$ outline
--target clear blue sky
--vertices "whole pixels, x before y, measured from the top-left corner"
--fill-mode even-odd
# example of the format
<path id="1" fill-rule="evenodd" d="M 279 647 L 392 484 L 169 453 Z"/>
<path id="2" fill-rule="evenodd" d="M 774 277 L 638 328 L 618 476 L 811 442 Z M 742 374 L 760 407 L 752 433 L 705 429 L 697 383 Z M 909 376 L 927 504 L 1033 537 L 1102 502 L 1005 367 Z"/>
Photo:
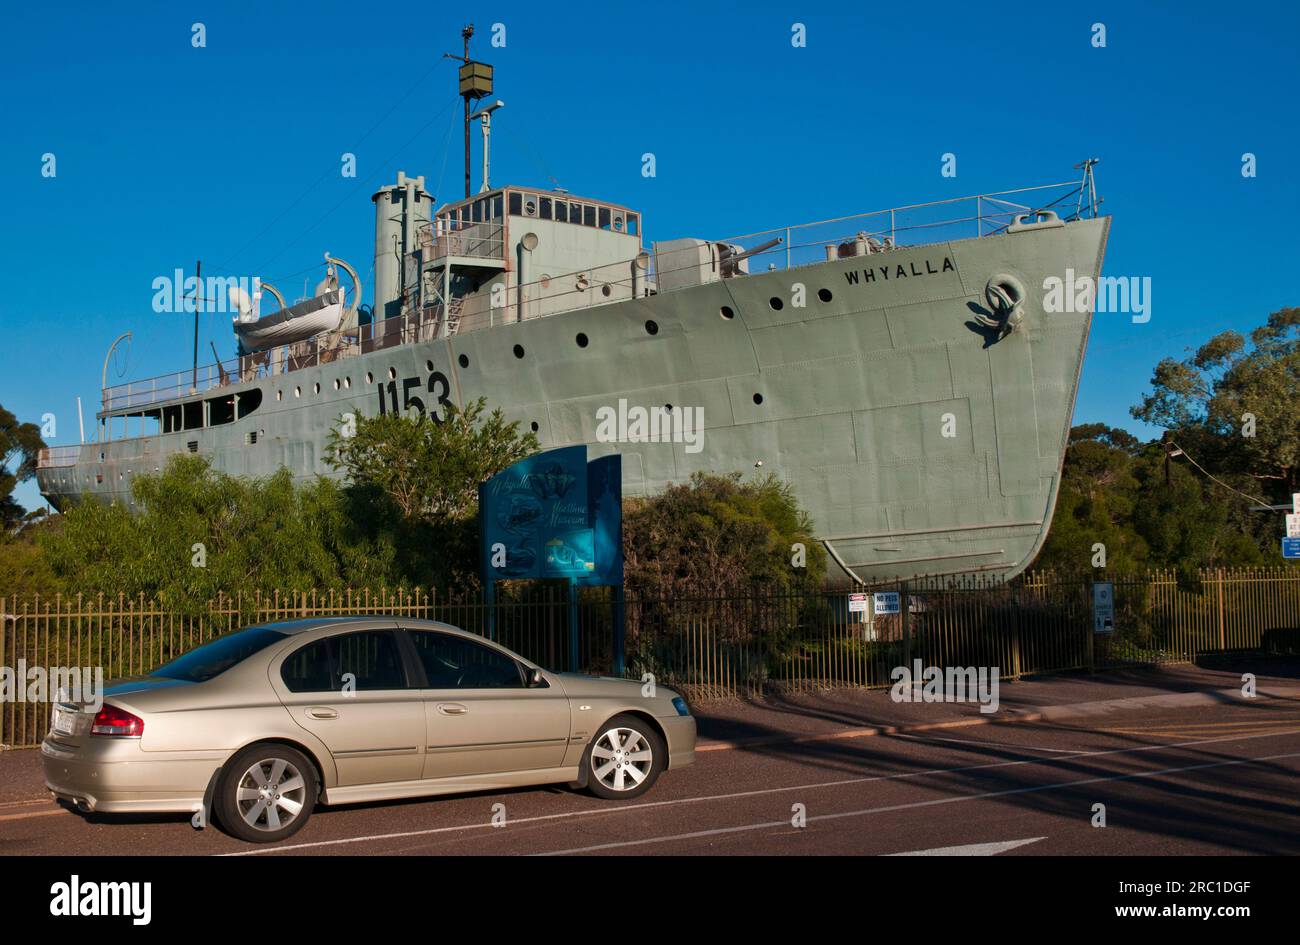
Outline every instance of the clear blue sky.
<path id="1" fill-rule="evenodd" d="M 1300 14 L 1291 3 L 840 4 L 787 2 L 416 5 L 232 3 L 12 4 L 0 21 L 0 326 L 3 330 L 0 402 L 26 420 L 57 414 L 57 445 L 77 442 L 76 395 L 92 423 L 105 349 L 122 330 L 135 332 L 126 375 L 139 378 L 189 366 L 191 318 L 152 312 L 152 279 L 181 267 L 261 275 L 297 296 L 327 250 L 357 264 L 368 283 L 373 253 L 372 191 L 400 170 L 427 174 L 439 199 L 457 196 L 462 166 L 452 120 L 455 65 L 439 57 L 458 48 L 463 19 L 479 27 L 474 50 L 497 67 L 497 95 L 508 104 L 494 125 L 493 181 L 561 185 L 577 193 L 621 201 L 643 211 L 648 238 L 727 235 L 903 204 L 1067 179 L 1078 160 L 1095 155 L 1105 207 L 1114 217 L 1105 272 L 1153 278 L 1153 315 L 1146 325 L 1113 314 L 1096 319 L 1075 417 L 1153 434 L 1127 417 L 1157 362 L 1227 327 L 1248 330 L 1280 307 L 1297 304 Z M 200 341 L 230 354 L 229 315 L 205 315 Z M 358 155 L 357 179 L 338 173 L 343 151 Z M 958 177 L 940 177 L 942 153 L 957 154 Z M 1257 154 L 1258 177 L 1241 177 L 1242 152 Z M 658 177 L 642 178 L 640 156 L 656 153 Z M 794 22 L 807 24 L 807 49 L 789 43 Z M 191 47 L 191 23 L 206 24 L 207 47 Z M 506 24 L 506 48 L 487 45 L 495 22 Z M 1091 47 L 1092 23 L 1106 24 L 1107 48 Z M 57 178 L 40 176 L 45 152 L 57 157 Z M 18 495 L 30 508 L 39 498 L 30 483 Z"/>

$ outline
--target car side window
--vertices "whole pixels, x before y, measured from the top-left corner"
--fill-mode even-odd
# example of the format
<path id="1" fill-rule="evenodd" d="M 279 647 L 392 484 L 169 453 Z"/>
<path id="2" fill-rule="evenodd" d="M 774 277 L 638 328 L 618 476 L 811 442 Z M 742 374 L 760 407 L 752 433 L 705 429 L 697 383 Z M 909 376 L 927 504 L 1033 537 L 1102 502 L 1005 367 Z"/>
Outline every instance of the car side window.
<path id="1" fill-rule="evenodd" d="M 408 631 L 425 671 L 429 689 L 523 688 L 524 682 L 518 663 L 498 650 L 458 636 L 431 631 Z"/>
<path id="2" fill-rule="evenodd" d="M 358 691 L 400 689 L 408 688 L 400 652 L 393 631 L 377 630 L 326 637 L 301 648 L 286 658 L 282 665 L 281 678 L 291 692 L 343 692 L 346 688 Z"/>

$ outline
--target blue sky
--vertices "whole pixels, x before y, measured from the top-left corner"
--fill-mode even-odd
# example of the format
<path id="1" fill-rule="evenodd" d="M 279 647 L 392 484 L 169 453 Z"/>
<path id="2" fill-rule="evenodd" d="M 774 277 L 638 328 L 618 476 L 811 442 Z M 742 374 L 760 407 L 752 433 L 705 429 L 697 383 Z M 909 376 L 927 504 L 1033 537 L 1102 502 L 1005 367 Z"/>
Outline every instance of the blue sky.
<path id="1" fill-rule="evenodd" d="M 1157 363 L 1225 328 L 1250 329 L 1279 307 L 1298 304 L 1297 165 L 1300 14 L 1294 4 L 1080 3 L 830 5 L 823 3 L 496 4 L 416 7 L 330 3 L 174 3 L 25 5 L 6 10 L 0 35 L 0 325 L 4 335 L 0 402 L 26 420 L 55 413 L 58 445 L 77 442 L 76 395 L 92 424 L 105 350 L 120 331 L 134 332 L 125 374 L 137 378 L 185 368 L 191 362 L 192 316 L 153 313 L 151 280 L 203 259 L 205 271 L 258 274 L 297 296 L 327 250 L 358 265 L 368 285 L 373 253 L 372 192 L 401 170 L 426 176 L 439 199 L 458 196 L 461 171 L 453 62 L 465 18 L 479 28 L 473 51 L 497 66 L 497 95 L 507 103 L 493 127 L 493 181 L 560 185 L 574 192 L 623 202 L 644 212 L 646 237 L 722 236 L 905 204 L 1069 179 L 1078 160 L 1097 155 L 1099 188 L 1114 219 L 1105 267 L 1107 274 L 1152 277 L 1152 320 L 1142 325 L 1116 314 L 1096 319 L 1074 420 L 1107 422 L 1152 436 L 1128 416 Z M 210 314 L 201 324 L 201 362 L 211 339 L 225 357 L 232 352 L 228 315 Z M 338 172 L 344 151 L 358 155 L 355 180 Z M 957 154 L 957 178 L 939 175 L 944 152 Z M 807 48 L 791 47 L 791 24 L 806 24 Z M 1258 177 L 1242 178 L 1242 153 L 1257 155 Z M 657 155 L 657 177 L 641 177 L 642 153 Z M 505 24 L 506 48 L 489 47 L 493 23 Z M 195 21 L 206 25 L 206 49 L 190 46 Z M 56 155 L 57 177 L 41 177 L 42 154 Z M 1106 24 L 1106 49 L 1090 45 L 1095 22 Z M 29 507 L 39 501 L 33 483 L 18 494 Z"/>

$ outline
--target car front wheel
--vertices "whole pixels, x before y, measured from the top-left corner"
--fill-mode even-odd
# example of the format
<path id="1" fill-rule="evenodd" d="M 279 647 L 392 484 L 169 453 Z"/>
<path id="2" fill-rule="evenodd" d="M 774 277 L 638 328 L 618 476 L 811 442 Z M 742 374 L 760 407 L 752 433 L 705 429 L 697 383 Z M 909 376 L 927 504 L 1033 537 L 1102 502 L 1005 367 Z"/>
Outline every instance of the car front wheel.
<path id="1" fill-rule="evenodd" d="M 249 842 L 274 842 L 287 838 L 303 827 L 315 805 L 319 789 L 315 766 L 300 752 L 287 746 L 275 744 L 254 744 L 240 751 L 227 763 L 218 789 L 215 806 L 220 824 L 232 835 Z"/>
<path id="2" fill-rule="evenodd" d="M 603 724 L 589 745 L 584 756 L 587 789 L 596 796 L 608 799 L 630 799 L 645 793 L 653 784 L 666 763 L 667 753 L 663 740 L 652 726 L 636 716 L 620 714 Z"/>

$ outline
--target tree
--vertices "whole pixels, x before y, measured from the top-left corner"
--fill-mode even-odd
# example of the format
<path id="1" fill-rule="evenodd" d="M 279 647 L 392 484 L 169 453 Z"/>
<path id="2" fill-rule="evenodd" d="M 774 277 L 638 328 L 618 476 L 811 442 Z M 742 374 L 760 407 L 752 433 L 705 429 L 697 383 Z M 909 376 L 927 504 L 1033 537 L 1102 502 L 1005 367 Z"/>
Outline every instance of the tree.
<path id="1" fill-rule="evenodd" d="M 742 482 L 739 472 L 723 476 L 695 473 L 688 484 L 670 487 L 659 495 L 625 502 L 624 540 L 627 587 L 648 596 L 677 597 L 730 597 L 817 589 L 824 578 L 826 554 L 814 538 L 810 517 L 798 504 L 789 485 L 772 476 L 753 482 Z M 797 556 L 802 558 L 803 567 L 793 563 Z"/>
<path id="2" fill-rule="evenodd" d="M 481 398 L 462 409 L 451 407 L 442 423 L 393 413 L 357 418 L 354 434 L 346 436 L 334 429 L 327 443 L 326 459 L 333 468 L 344 472 L 351 483 L 376 488 L 388 497 L 406 519 L 437 527 L 462 521 L 477 510 L 477 487 L 493 475 L 536 451 L 540 445 L 534 433 L 519 434 L 518 422 L 507 423 L 499 407 L 484 417 L 486 399 Z"/>
<path id="3" fill-rule="evenodd" d="M 11 495 L 18 484 L 35 476 L 39 451 L 45 447 L 40 435 L 40 428 L 34 423 L 20 423 L 12 412 L 0 406 L 0 541 L 23 521 L 27 513 Z"/>
<path id="4" fill-rule="evenodd" d="M 421 583 L 432 583 L 452 590 L 478 587 L 478 486 L 500 471 L 535 452 L 540 445 L 534 433 L 520 433 L 518 422 L 507 422 L 499 408 L 487 414 L 483 397 L 461 409 L 451 407 L 442 423 L 397 413 L 357 419 L 353 436 L 332 432 L 326 451 L 326 461 L 346 475 L 350 519 L 374 541 L 382 541 L 394 548 L 406 574 L 418 575 Z"/>
<path id="5" fill-rule="evenodd" d="M 181 455 L 173 457 L 161 474 L 137 476 L 132 485 L 134 512 L 122 503 L 82 502 L 63 515 L 62 527 L 40 537 L 51 566 L 68 592 L 142 594 L 180 612 L 202 613 L 206 603 L 220 592 L 230 595 L 296 589 L 392 585 L 404 582 L 392 544 L 354 529 L 340 486 L 324 477 L 304 485 L 295 484 L 287 468 L 263 480 L 234 477 L 214 471 L 204 457 Z"/>
<path id="6" fill-rule="evenodd" d="M 1279 501 L 1300 490 L 1300 325 L 1300 308 L 1285 308 L 1271 314 L 1265 324 L 1251 332 L 1249 341 L 1236 331 L 1221 331 L 1185 360 L 1161 359 L 1152 376 L 1152 389 L 1131 412 L 1134 417 L 1171 431 L 1177 444 L 1192 454 L 1198 463 L 1219 475 L 1237 478 L 1248 494 L 1261 490 Z"/>

